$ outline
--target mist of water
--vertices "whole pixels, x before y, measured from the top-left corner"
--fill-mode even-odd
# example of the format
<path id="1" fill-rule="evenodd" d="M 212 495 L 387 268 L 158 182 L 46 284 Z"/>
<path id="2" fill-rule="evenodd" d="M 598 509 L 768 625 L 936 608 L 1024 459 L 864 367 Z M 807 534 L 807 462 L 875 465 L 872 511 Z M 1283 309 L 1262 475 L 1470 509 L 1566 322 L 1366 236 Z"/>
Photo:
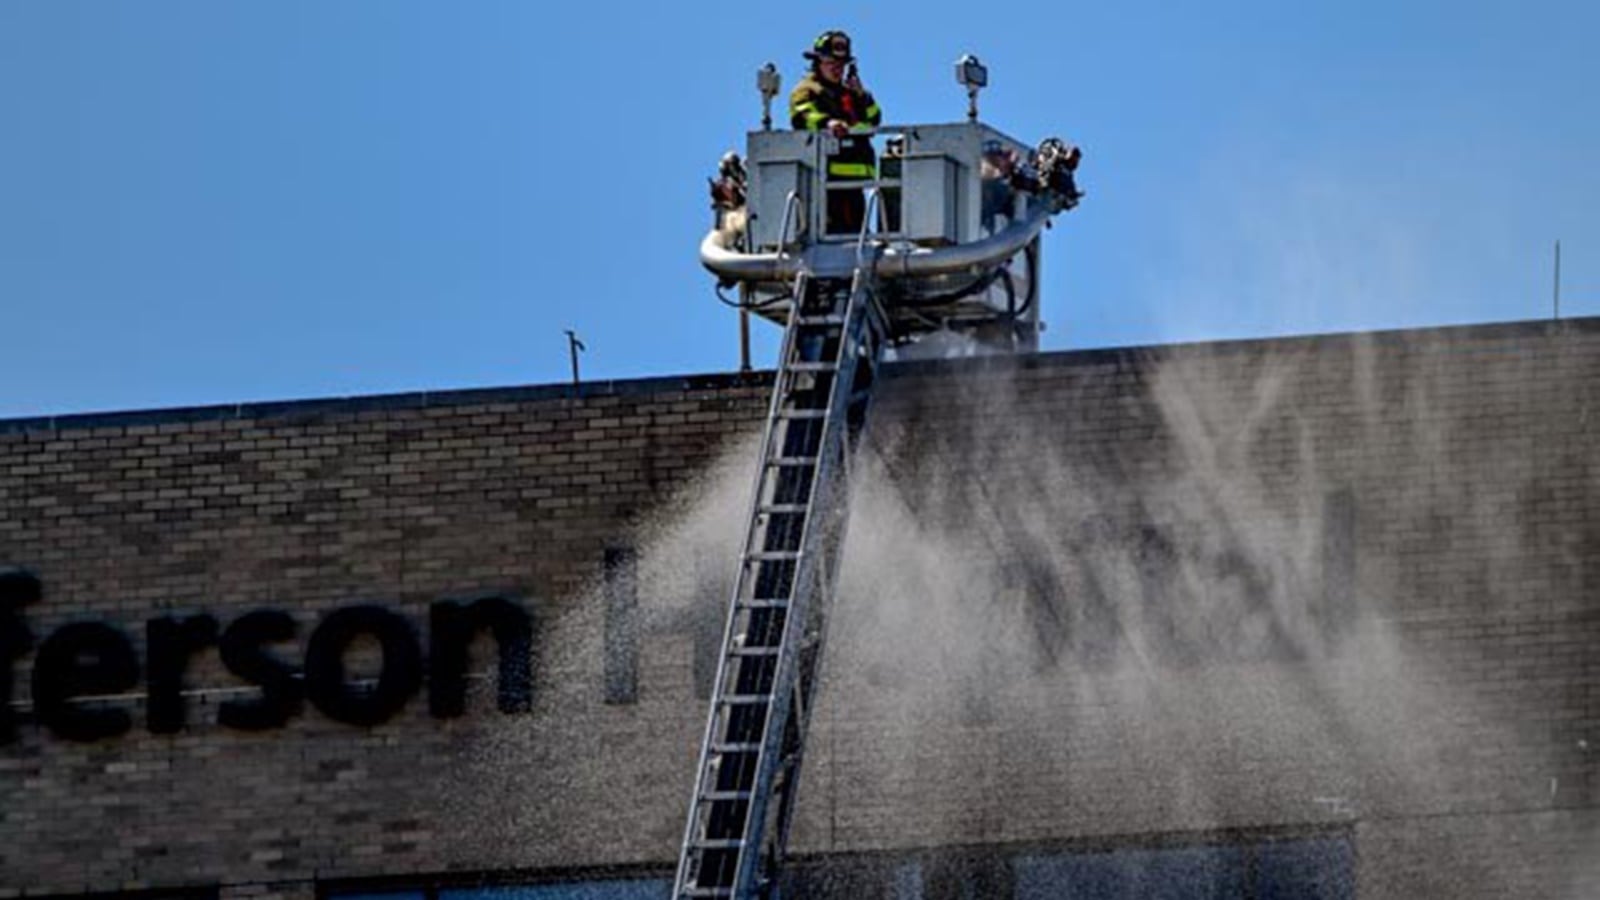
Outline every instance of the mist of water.
<path id="1" fill-rule="evenodd" d="M 1538 483 L 1521 435 L 1486 432 L 1468 409 L 1527 403 L 1493 384 L 1517 374 L 1473 369 L 1368 339 L 1334 346 L 1281 344 L 1270 351 L 1192 351 L 1044 368 L 993 368 L 891 379 L 881 388 L 867 444 L 854 465 L 850 526 L 792 847 L 802 853 L 908 852 L 938 846 L 1142 840 L 1152 836 L 1298 832 L 1352 835 L 1359 850 L 1363 894 L 1508 895 L 1524 878 L 1491 849 L 1510 830 L 1592 803 L 1595 786 L 1586 742 L 1562 730 L 1559 677 L 1473 625 L 1529 610 L 1529 587 L 1549 558 L 1529 528 L 1507 524 L 1507 503 Z M 689 636 L 719 631 L 747 511 L 755 446 L 750 438 L 636 528 L 636 570 L 642 634 L 637 703 L 563 721 L 561 709 L 593 708 L 603 659 L 605 585 L 553 610 L 558 648 L 544 658 L 539 731 L 523 748 L 494 747 L 487 756 L 533 753 L 580 797 L 610 797 L 627 780 L 635 802 L 605 813 L 517 801 L 514 834 L 556 834 L 644 861 L 675 845 L 703 717 L 683 713 L 683 693 L 696 681 Z M 1571 852 L 1549 861 L 1581 893 L 1599 874 Z M 660 779 L 660 760 L 681 759 L 681 778 Z M 1532 611 L 1554 615 L 1560 595 Z"/>

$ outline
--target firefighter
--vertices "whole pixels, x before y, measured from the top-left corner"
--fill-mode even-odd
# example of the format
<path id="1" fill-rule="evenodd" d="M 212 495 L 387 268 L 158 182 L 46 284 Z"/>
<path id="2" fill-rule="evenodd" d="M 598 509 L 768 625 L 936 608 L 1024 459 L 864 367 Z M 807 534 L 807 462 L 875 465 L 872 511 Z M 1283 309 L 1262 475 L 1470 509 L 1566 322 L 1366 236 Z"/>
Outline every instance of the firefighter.
<path id="1" fill-rule="evenodd" d="M 881 110 L 871 94 L 862 85 L 857 73 L 849 36 L 844 31 L 830 30 L 820 35 L 804 56 L 811 61 L 811 70 L 797 85 L 790 96 L 790 116 L 792 128 L 829 132 L 840 141 L 839 152 L 828 159 L 826 175 L 829 181 L 871 179 L 875 177 L 875 158 L 869 134 L 882 120 Z M 859 231 L 864 213 L 864 197 L 860 190 L 841 189 L 827 192 L 827 230 L 832 233 Z"/>

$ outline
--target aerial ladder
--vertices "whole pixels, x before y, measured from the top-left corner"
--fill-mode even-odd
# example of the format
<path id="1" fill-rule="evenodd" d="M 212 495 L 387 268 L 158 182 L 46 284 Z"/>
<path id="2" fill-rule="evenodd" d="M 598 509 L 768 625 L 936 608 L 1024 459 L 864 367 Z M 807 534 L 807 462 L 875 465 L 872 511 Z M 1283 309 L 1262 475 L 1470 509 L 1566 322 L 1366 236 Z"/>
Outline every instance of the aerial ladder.
<path id="1" fill-rule="evenodd" d="M 725 155 L 712 190 L 718 220 L 701 245 L 701 262 L 719 278 L 719 290 L 737 286 L 739 309 L 785 325 L 759 456 L 756 477 L 675 878 L 673 898 L 777 898 L 779 881 L 848 519 L 848 477 L 852 453 L 861 436 L 880 363 L 887 359 L 1034 351 L 1038 343 L 1039 234 L 1054 215 L 1077 204 L 1077 149 L 1053 137 L 1032 149 L 977 121 L 975 96 L 988 77 L 979 61 L 967 55 L 956 66 L 972 102 L 966 123 L 878 128 L 873 142 L 881 145 L 876 176 L 856 181 L 828 180 L 826 161 L 839 147 L 827 133 L 762 130 L 748 134 L 747 156 Z M 840 190 L 857 195 L 862 222 L 849 230 L 829 221 L 829 195 Z M 767 112 L 780 84 L 770 63 L 757 76 Z"/>

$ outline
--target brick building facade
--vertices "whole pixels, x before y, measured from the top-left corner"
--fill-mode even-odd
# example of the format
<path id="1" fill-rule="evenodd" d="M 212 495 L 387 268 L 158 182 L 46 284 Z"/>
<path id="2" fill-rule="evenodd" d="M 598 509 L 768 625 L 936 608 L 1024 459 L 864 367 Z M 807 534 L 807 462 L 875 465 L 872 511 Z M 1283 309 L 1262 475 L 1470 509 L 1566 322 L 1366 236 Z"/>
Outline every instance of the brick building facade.
<path id="1" fill-rule="evenodd" d="M 813 896 L 1590 897 L 1600 889 L 1600 319 L 889 365 L 856 470 L 850 535 L 792 842 L 798 890 Z M 0 421 L 0 568 L 0 653 L 9 665 L 10 738 L 0 745 L 0 897 L 125 893 L 134 896 L 461 896 L 516 884 L 525 896 L 655 897 L 675 855 L 769 379 L 708 377 Z M 471 644 L 465 705 L 451 708 L 448 625 L 489 600 L 532 641 L 477 620 L 450 633 Z M 262 689 L 276 671 L 280 706 L 262 722 Z"/>

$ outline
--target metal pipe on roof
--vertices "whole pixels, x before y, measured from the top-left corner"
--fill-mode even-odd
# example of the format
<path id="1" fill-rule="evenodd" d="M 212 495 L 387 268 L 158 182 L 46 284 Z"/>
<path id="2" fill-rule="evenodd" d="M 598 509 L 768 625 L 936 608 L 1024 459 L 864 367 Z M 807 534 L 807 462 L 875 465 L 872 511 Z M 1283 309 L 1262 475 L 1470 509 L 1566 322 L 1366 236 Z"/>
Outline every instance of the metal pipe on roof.
<path id="1" fill-rule="evenodd" d="M 953 274 L 997 264 L 1019 252 L 1038 235 L 1054 213 L 1049 204 L 1041 203 L 1020 219 L 994 235 L 971 243 L 939 248 L 918 248 L 905 252 L 886 249 L 875 261 L 875 274 L 881 278 L 917 278 Z M 804 255 L 776 253 L 744 253 L 728 248 L 724 231 L 711 230 L 703 240 L 700 249 L 701 265 L 721 278 L 733 282 L 787 283 L 808 263 Z"/>

